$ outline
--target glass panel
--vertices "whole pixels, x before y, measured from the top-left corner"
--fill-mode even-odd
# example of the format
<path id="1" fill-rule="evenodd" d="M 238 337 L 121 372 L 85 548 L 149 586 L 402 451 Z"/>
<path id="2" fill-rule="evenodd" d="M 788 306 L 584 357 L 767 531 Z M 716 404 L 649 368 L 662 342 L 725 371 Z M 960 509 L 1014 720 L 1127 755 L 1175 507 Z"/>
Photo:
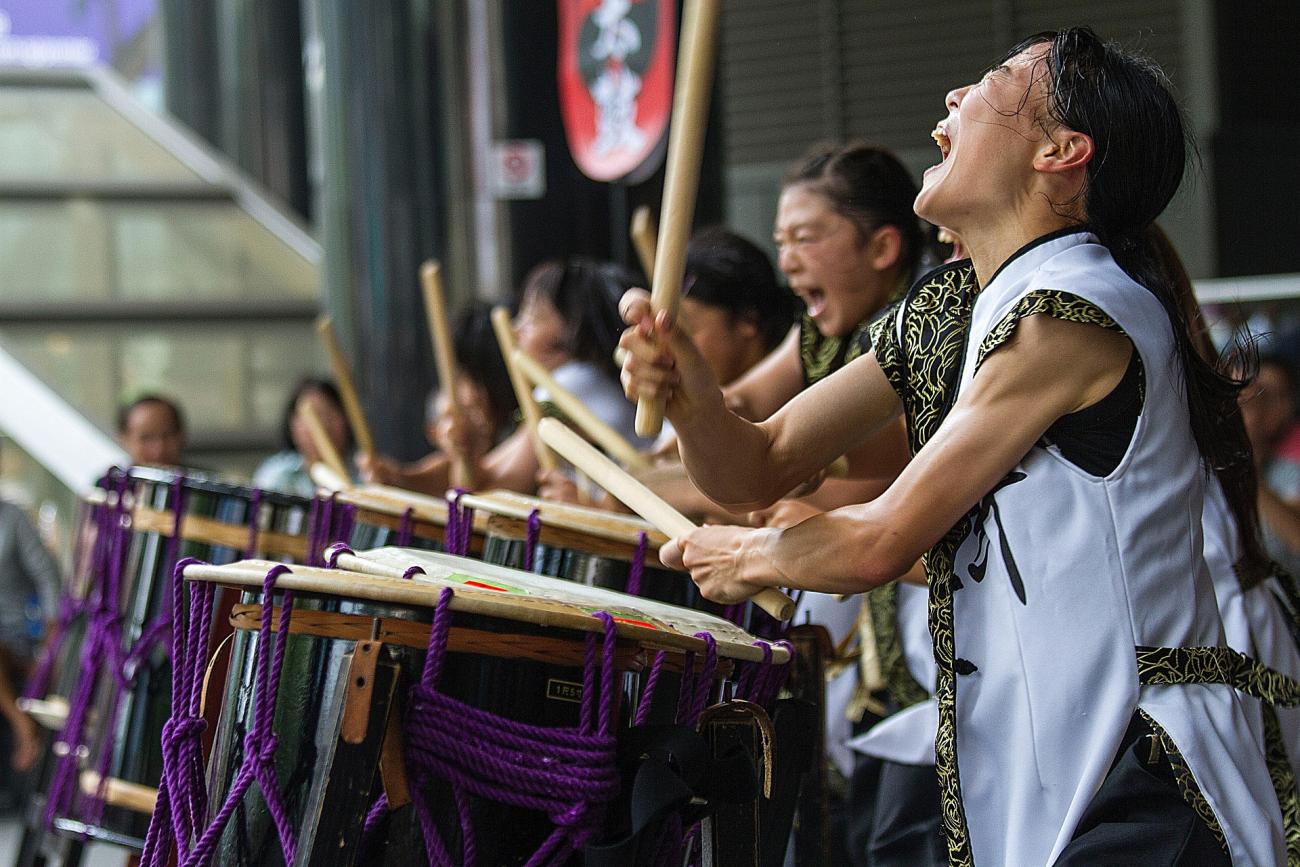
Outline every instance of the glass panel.
<path id="1" fill-rule="evenodd" d="M 118 404 L 153 390 L 175 397 L 185 410 L 190 430 L 205 436 L 230 436 L 265 440 L 268 450 L 276 445 L 284 400 L 295 383 L 304 376 L 324 370 L 312 322 L 278 324 L 215 324 L 142 327 L 117 324 L 69 327 L 53 330 L 44 326 L 11 326 L 0 330 L 0 345 L 101 428 L 111 432 Z"/>
<path id="2" fill-rule="evenodd" d="M 113 250 L 121 297 L 147 299 L 161 298 L 316 297 L 317 279 L 314 267 L 235 205 L 226 203 L 171 204 L 164 207 L 120 204 L 111 207 Z"/>
<path id="3" fill-rule="evenodd" d="M 78 517 L 78 498 L 15 443 L 4 436 L 0 436 L 0 497 L 21 506 L 38 529 L 46 544 L 66 566 L 70 564 L 73 533 Z M 15 600 L 6 600 L 7 605 Z"/>
<path id="4" fill-rule="evenodd" d="M 316 298 L 317 269 L 232 203 L 224 202 L 146 204 L 73 200 L 62 202 L 0 202 L 0 285 L 6 286 L 3 301 L 46 301 L 116 297 L 135 300 L 203 300 L 253 298 Z"/>
<path id="5" fill-rule="evenodd" d="M 66 88 L 7 86 L 0 89 L 0 182 L 20 181 L 26 183 L 88 181 L 196 182 L 201 178 L 110 107 L 88 88 Z"/>

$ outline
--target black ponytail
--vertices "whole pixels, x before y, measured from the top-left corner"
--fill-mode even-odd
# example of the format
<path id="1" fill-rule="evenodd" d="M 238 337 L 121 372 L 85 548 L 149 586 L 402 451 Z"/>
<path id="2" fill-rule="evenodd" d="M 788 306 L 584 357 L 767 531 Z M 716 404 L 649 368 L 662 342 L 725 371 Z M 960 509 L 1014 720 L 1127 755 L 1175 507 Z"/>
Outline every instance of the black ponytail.
<path id="1" fill-rule="evenodd" d="M 1011 57 L 1032 46 L 1045 44 L 1049 118 L 1042 119 L 1050 137 L 1049 120 L 1091 137 L 1095 148 L 1081 196 L 1087 223 L 1130 277 L 1156 295 L 1169 317 L 1182 370 L 1192 431 L 1206 467 L 1217 476 L 1238 527 L 1242 552 L 1243 581 L 1250 585 L 1268 571 L 1268 561 L 1259 538 L 1256 472 L 1236 397 L 1253 373 L 1249 349 L 1217 362 L 1198 351 L 1182 296 L 1176 279 L 1146 233 L 1174 195 L 1183 177 L 1189 144 L 1188 133 L 1166 77 L 1156 64 L 1103 41 L 1090 28 L 1071 28 L 1032 36 L 1010 52 Z M 1234 377 L 1228 362 L 1236 363 L 1239 372 Z"/>

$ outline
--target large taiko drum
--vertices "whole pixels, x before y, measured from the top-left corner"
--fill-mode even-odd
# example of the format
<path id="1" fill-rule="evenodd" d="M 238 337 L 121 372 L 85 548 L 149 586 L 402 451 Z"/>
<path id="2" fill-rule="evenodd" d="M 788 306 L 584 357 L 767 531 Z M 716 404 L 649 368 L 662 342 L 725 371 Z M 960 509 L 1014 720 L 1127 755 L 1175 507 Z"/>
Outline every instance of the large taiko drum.
<path id="1" fill-rule="evenodd" d="M 600 841 L 616 817 L 630 813 L 623 763 L 657 751 L 639 744 L 649 731 L 691 732 L 705 707 L 737 690 L 769 702 L 789 651 L 763 645 L 731 623 L 704 613 L 436 552 L 387 548 L 357 553 L 338 545 L 329 557 L 336 569 L 285 567 L 253 561 L 224 566 L 189 565 L 183 570 L 194 600 L 214 585 L 241 587 L 246 595 L 233 614 L 236 633 L 221 718 L 207 771 L 209 826 L 183 830 L 182 863 L 222 865 L 468 863 L 495 865 L 534 863 L 570 863 L 567 854 Z M 668 670 L 682 681 L 679 727 L 645 726 L 643 709 Z M 175 828 L 173 805 L 191 803 L 183 748 L 178 750 L 151 837 Z M 665 818 L 633 863 L 649 863 L 674 826 Z M 150 844 L 145 863 L 164 863 L 166 843 Z M 191 657 L 192 676 L 202 679 L 202 665 Z M 172 725 L 185 724 L 183 707 Z"/>
<path id="2" fill-rule="evenodd" d="M 485 518 L 483 561 L 614 590 L 685 607 L 716 611 L 717 607 L 703 599 L 687 574 L 667 570 L 658 559 L 658 550 L 669 539 L 639 517 L 537 498 L 508 491 L 496 491 L 462 497 L 462 506 L 473 509 L 476 519 Z"/>
<path id="3" fill-rule="evenodd" d="M 357 549 L 393 546 L 443 551 L 449 550 L 472 556 L 481 552 L 483 543 L 482 518 L 467 527 L 457 526 L 455 507 L 446 500 L 384 485 L 359 485 L 338 492 L 332 497 L 334 510 L 345 510 L 346 514 L 336 514 L 334 523 L 340 537 L 329 540 L 344 542 Z M 449 530 L 454 538 L 448 539 Z"/>
<path id="4" fill-rule="evenodd" d="M 174 470 L 140 467 L 111 473 L 106 482 L 108 518 L 98 528 L 103 555 L 90 574 L 84 638 L 78 651 L 75 682 L 69 690 L 67 719 L 54 744 L 56 760 L 48 782 L 46 816 L 57 831 L 137 848 L 141 847 L 162 768 L 161 745 L 164 724 L 170 712 L 171 668 L 166 640 L 170 612 L 169 571 L 180 557 L 200 557 L 217 563 L 252 555 L 300 561 L 309 556 L 312 503 L 302 498 L 253 490 L 201 475 Z"/>

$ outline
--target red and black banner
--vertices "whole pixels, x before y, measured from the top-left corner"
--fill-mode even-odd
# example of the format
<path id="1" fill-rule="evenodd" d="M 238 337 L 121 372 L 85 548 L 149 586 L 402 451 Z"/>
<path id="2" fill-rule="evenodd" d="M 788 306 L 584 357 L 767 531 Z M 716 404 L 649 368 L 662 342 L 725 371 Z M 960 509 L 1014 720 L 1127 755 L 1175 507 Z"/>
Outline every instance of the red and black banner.
<path id="1" fill-rule="evenodd" d="M 558 84 L 565 131 L 571 154 L 582 172 L 594 180 L 639 182 L 654 172 L 663 158 L 663 143 L 671 112 L 676 36 L 675 0 L 557 0 L 559 19 Z"/>

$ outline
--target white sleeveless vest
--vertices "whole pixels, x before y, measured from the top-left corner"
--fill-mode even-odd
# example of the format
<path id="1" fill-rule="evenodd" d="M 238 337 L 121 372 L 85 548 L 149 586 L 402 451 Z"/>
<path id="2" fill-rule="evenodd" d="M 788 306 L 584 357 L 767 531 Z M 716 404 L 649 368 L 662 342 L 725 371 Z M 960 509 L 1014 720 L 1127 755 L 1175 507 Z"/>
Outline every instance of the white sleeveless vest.
<path id="1" fill-rule="evenodd" d="M 1145 370 L 1145 400 L 1127 455 L 1107 478 L 1093 477 L 1064 459 L 1054 447 L 1036 446 L 989 496 L 954 559 L 959 588 L 953 595 L 953 640 L 956 663 L 956 747 L 960 787 L 976 867 L 1050 865 L 1064 848 L 1114 760 L 1122 736 L 1139 707 L 1172 737 L 1224 831 L 1234 864 L 1270 867 L 1284 862 L 1280 812 L 1245 705 L 1252 700 L 1221 684 L 1141 686 L 1134 648 L 1205 647 L 1224 643 L 1213 587 L 1202 555 L 1201 525 L 1203 473 L 1188 422 L 1181 372 L 1167 315 L 1152 294 L 1132 281 L 1091 234 L 1077 233 L 1045 241 L 1008 263 L 976 299 L 960 384 L 963 390 L 977 373 L 981 343 L 1023 297 L 1037 290 L 1054 290 L 1082 298 L 1107 314 L 1131 338 Z"/>

